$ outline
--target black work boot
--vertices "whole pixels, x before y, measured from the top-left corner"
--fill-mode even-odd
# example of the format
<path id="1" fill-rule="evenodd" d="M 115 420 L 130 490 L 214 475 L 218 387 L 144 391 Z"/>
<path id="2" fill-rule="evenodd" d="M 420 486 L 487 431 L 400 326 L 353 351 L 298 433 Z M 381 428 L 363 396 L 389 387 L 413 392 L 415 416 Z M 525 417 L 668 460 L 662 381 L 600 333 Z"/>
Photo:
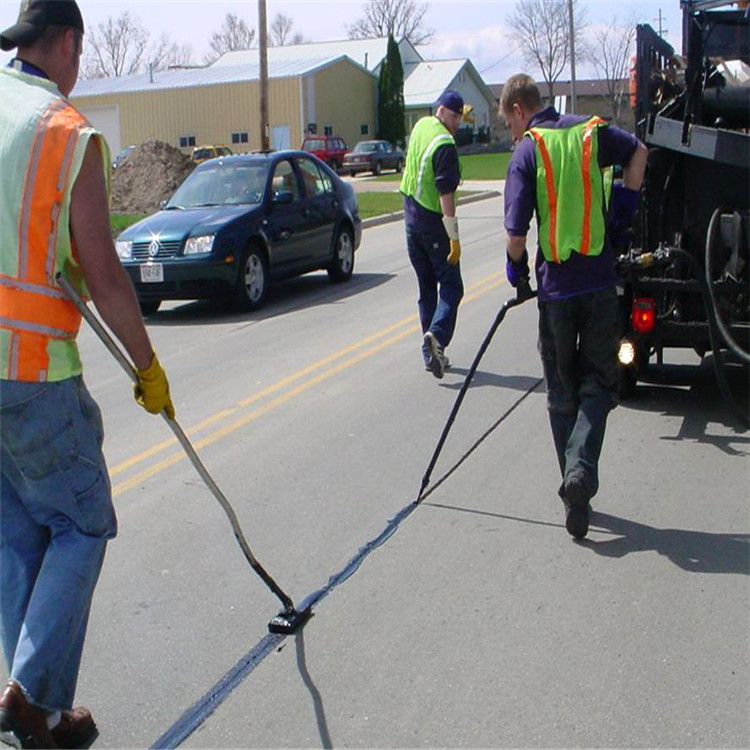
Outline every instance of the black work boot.
<path id="1" fill-rule="evenodd" d="M 565 506 L 566 516 L 566 528 L 569 534 L 576 539 L 582 539 L 587 535 L 589 527 L 589 506 L 591 495 L 588 479 L 581 471 L 572 471 L 562 484 L 558 492 Z"/>

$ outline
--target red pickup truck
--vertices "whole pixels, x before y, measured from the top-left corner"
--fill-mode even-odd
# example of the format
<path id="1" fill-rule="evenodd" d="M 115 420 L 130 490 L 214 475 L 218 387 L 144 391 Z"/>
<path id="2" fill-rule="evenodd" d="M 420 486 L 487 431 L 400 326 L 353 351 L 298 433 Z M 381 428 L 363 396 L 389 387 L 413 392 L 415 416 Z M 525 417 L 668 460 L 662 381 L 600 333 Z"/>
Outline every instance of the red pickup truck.
<path id="1" fill-rule="evenodd" d="M 340 136 L 330 135 L 306 136 L 302 145 L 302 150 L 312 153 L 330 166 L 335 170 L 339 170 L 342 165 L 344 157 L 348 150 L 346 143 Z"/>

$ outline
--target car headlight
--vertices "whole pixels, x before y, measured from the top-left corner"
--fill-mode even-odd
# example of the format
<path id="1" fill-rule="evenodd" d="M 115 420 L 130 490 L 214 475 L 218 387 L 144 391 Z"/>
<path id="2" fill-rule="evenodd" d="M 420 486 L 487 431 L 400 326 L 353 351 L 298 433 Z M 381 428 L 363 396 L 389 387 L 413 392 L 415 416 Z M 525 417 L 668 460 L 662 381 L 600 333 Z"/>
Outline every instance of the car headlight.
<path id="1" fill-rule="evenodd" d="M 186 242 L 184 252 L 185 255 L 200 254 L 210 253 L 212 249 L 215 237 L 215 235 L 206 235 L 202 236 L 189 237 Z"/>
<path id="2" fill-rule="evenodd" d="M 132 257 L 132 248 L 133 242 L 129 241 L 117 240 L 115 244 L 118 257 L 122 260 L 130 260 Z"/>

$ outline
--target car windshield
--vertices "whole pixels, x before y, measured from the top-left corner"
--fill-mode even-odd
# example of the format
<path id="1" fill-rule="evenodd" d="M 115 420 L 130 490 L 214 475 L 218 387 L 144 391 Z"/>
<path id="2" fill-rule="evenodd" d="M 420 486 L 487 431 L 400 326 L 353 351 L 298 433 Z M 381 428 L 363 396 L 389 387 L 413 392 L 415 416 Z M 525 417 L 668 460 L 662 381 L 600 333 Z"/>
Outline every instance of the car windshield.
<path id="1" fill-rule="evenodd" d="M 310 151 L 325 150 L 325 141 L 321 139 L 311 139 L 304 142 L 303 146 L 303 150 Z"/>
<path id="2" fill-rule="evenodd" d="M 354 150 L 355 153 L 372 153 L 378 151 L 378 144 L 375 142 L 362 142 L 357 144 Z"/>
<path id="3" fill-rule="evenodd" d="M 166 209 L 243 204 L 256 204 L 261 202 L 269 167 L 264 163 L 232 163 L 210 162 L 197 169 L 184 181 L 165 206 Z"/>
<path id="4" fill-rule="evenodd" d="M 203 148 L 194 151 L 192 157 L 194 160 L 205 159 L 213 158 L 215 155 L 213 149 Z"/>

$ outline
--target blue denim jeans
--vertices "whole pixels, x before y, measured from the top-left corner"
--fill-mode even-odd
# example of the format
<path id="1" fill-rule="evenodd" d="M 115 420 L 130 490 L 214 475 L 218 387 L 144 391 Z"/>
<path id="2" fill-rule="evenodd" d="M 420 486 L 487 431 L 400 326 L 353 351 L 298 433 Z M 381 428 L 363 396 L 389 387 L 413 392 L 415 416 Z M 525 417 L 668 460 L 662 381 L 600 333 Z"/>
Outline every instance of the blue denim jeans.
<path id="1" fill-rule="evenodd" d="M 0 381 L 1 484 L 0 489 L 0 623 L 4 653 L 10 677 L 22 685 L 31 703 L 49 710 L 64 710 L 72 707 L 92 597 L 103 562 L 107 539 L 114 537 L 117 529 L 107 469 L 102 452 L 103 433 L 100 410 L 86 389 L 80 376 L 63 381 L 47 383 Z"/>
<path id="2" fill-rule="evenodd" d="M 539 303 L 539 349 L 547 384 L 548 412 L 561 473 L 564 481 L 574 472 L 583 478 L 589 500 L 599 490 L 598 465 L 605 433 L 607 417 L 618 401 L 619 379 L 617 359 L 619 306 L 616 289 L 612 287 L 562 300 Z"/>
<path id="3" fill-rule="evenodd" d="M 409 257 L 417 276 L 419 291 L 418 307 L 422 332 L 431 331 L 441 346 L 446 348 L 451 341 L 455 330 L 459 305 L 464 293 L 460 264 L 452 265 L 446 261 L 450 250 L 450 243 L 444 228 L 440 227 L 423 231 L 408 226 L 406 232 Z M 429 354 L 423 349 L 423 355 L 426 364 L 429 359 Z"/>

